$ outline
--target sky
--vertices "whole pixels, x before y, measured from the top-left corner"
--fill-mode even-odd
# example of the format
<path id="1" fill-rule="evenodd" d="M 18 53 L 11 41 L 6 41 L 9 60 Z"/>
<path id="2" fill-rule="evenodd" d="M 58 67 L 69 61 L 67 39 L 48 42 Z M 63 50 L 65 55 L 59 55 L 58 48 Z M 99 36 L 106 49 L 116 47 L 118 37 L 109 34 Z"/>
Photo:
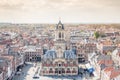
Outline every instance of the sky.
<path id="1" fill-rule="evenodd" d="M 21 23 L 54 23 L 58 22 L 59 18 L 65 23 L 120 23 L 120 0 L 0 0 L 0 22 L 4 22 Z"/>

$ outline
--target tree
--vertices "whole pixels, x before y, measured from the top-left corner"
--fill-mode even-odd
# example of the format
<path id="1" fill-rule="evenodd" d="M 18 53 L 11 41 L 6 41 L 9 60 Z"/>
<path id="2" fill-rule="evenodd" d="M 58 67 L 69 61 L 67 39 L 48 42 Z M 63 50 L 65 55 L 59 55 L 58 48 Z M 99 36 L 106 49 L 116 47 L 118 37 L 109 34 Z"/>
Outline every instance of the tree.
<path id="1" fill-rule="evenodd" d="M 99 31 L 98 33 L 97 30 L 94 34 L 94 36 L 97 40 L 100 36 Z"/>

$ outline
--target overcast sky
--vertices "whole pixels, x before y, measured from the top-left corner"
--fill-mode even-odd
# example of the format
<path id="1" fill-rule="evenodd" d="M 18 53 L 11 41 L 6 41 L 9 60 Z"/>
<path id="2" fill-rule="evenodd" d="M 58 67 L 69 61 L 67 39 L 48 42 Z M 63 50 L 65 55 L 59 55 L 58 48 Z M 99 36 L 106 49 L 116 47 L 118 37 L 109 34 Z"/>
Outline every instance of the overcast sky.
<path id="1" fill-rule="evenodd" d="M 120 0 L 0 0 L 0 22 L 5 22 L 22 23 L 54 23 L 58 22 L 60 16 L 61 18 L 61 20 L 65 23 L 120 23 Z"/>

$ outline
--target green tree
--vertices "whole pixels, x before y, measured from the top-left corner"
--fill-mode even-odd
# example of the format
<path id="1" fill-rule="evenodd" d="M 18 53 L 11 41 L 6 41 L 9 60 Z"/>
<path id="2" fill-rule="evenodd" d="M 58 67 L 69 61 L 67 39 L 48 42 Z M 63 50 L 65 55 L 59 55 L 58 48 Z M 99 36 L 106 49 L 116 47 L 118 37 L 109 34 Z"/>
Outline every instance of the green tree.
<path id="1" fill-rule="evenodd" d="M 100 36 L 99 31 L 98 33 L 97 30 L 94 34 L 94 36 L 97 40 Z"/>

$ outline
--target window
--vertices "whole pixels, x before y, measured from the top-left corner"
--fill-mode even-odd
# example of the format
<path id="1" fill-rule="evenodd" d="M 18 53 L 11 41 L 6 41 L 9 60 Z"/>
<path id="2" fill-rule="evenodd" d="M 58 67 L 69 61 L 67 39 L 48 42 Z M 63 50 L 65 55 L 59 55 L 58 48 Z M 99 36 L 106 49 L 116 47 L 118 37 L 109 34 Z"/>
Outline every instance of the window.
<path id="1" fill-rule="evenodd" d="M 70 73 L 70 69 L 68 67 L 67 69 L 67 73 Z"/>
<path id="2" fill-rule="evenodd" d="M 62 64 L 59 64 L 59 68 L 61 65 Z"/>
<path id="3" fill-rule="evenodd" d="M 77 62 L 73 61 L 73 65 L 76 65 L 76 63 Z"/>
<path id="4" fill-rule="evenodd" d="M 68 71 L 70 71 L 70 68 L 67 68 Z"/>
<path id="5" fill-rule="evenodd" d="M 49 73 L 53 73 L 52 67 L 51 69 L 50 67 Z"/>
<path id="6" fill-rule="evenodd" d="M 61 38 L 61 31 L 59 34 L 59 38 Z"/>
<path id="7" fill-rule="evenodd" d="M 58 73 L 58 69 L 56 67 L 55 72 L 56 73 Z"/>
<path id="8" fill-rule="evenodd" d="M 50 68 L 50 71 L 52 71 L 52 68 Z"/>
<path id="9" fill-rule="evenodd" d="M 59 25 L 59 29 L 62 29 L 62 27 L 63 26 Z"/>

